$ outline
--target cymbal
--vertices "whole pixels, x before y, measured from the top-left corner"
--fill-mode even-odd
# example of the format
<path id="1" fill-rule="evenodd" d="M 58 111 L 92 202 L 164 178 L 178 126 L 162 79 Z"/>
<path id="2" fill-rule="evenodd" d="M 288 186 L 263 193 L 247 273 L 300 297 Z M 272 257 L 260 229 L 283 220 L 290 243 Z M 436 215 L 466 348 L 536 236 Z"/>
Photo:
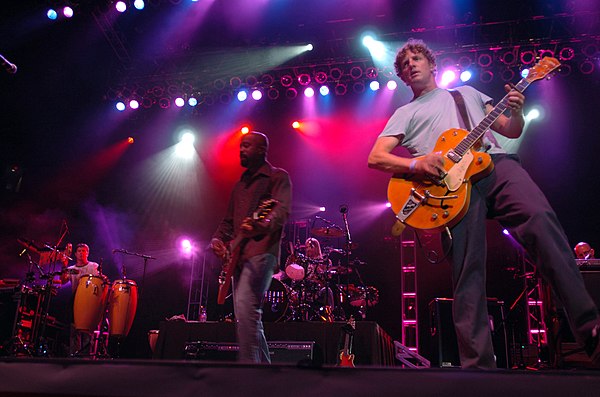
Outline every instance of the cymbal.
<path id="1" fill-rule="evenodd" d="M 315 228 L 311 229 L 311 233 L 316 236 L 321 237 L 340 237 L 344 236 L 344 232 L 338 227 L 318 227 L 320 228 Z"/>
<path id="2" fill-rule="evenodd" d="M 344 249 L 347 251 L 351 251 L 358 248 L 358 243 L 353 242 L 350 244 L 344 244 Z"/>

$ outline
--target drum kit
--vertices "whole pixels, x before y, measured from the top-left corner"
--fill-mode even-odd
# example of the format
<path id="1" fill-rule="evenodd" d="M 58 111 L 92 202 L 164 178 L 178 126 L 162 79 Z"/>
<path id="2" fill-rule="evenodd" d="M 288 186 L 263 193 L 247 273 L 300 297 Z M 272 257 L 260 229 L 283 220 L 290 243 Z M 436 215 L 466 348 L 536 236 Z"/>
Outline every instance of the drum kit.
<path id="1" fill-rule="evenodd" d="M 51 297 L 57 295 L 61 282 L 60 278 L 65 274 L 78 274 L 77 266 L 62 268 L 67 261 L 72 260 L 69 256 L 71 252 L 65 247 L 52 248 L 46 245 L 42 247 L 30 240 L 18 239 L 19 243 L 25 247 L 21 255 L 26 253 L 30 267 L 23 282 L 14 288 L 18 291 L 18 299 L 11 340 L 5 345 L 9 347 L 6 353 L 18 356 L 47 356 L 55 353 L 48 343 L 47 330 L 50 326 L 67 329 L 68 325 L 62 324 L 49 314 Z M 103 273 L 100 265 L 98 274 L 81 274 L 78 279 L 73 301 L 73 322 L 76 330 L 94 335 L 91 357 L 96 358 L 109 356 L 107 349 L 108 345 L 108 337 L 115 340 L 118 345 L 128 334 L 132 326 L 137 309 L 138 299 L 138 287 L 135 281 L 126 278 L 124 266 L 121 273 L 122 278 L 111 282 Z M 36 263 L 31 257 L 30 252 L 40 254 L 40 259 Z M 49 256 L 46 251 L 51 251 Z"/>
<path id="2" fill-rule="evenodd" d="M 367 309 L 378 303 L 379 295 L 377 288 L 363 285 L 358 267 L 366 264 L 358 259 L 350 260 L 350 248 L 355 249 L 358 245 L 339 249 L 327 246 L 323 248 L 321 255 L 312 257 L 304 246 L 298 245 L 290 248 L 290 253 L 281 271 L 273 276 L 270 288 L 265 294 L 263 300 L 263 320 L 273 322 L 298 321 L 321 321 L 325 322 L 346 321 L 348 315 L 356 314 L 361 318 L 365 318 Z M 310 229 L 313 236 L 324 238 L 344 236 L 343 230 L 334 225 Z"/>

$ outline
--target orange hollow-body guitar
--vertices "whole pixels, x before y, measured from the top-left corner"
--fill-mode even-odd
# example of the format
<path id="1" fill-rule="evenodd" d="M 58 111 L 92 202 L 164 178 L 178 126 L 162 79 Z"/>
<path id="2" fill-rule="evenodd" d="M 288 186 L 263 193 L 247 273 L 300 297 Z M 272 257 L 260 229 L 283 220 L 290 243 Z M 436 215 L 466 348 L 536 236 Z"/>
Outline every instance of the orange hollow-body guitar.
<path id="1" fill-rule="evenodd" d="M 229 254 L 225 258 L 221 273 L 219 277 L 219 287 L 217 299 L 217 303 L 220 305 L 224 304 L 229 292 L 233 275 L 239 263 L 240 257 L 244 247 L 250 239 L 246 237 L 244 237 L 241 232 L 235 239 L 230 242 L 229 247 Z M 277 204 L 279 202 L 274 199 L 266 199 L 261 201 L 258 207 L 251 216 L 252 224 L 256 224 L 259 222 L 264 220 Z"/>
<path id="2" fill-rule="evenodd" d="M 396 216 L 399 221 L 416 229 L 438 231 L 454 225 L 459 222 L 468 210 L 472 183 L 490 174 L 493 169 L 493 163 L 489 154 L 477 151 L 473 149 L 493 123 L 507 108 L 508 96 L 505 96 L 483 120 L 470 132 L 462 129 L 451 129 L 442 133 L 437 141 L 433 152 L 443 156 L 445 173 L 438 178 L 431 179 L 411 174 L 395 174 L 391 179 L 388 186 L 388 199 Z M 528 73 L 514 88 L 522 93 L 531 82 L 544 78 L 561 64 L 556 58 L 544 57 Z"/>

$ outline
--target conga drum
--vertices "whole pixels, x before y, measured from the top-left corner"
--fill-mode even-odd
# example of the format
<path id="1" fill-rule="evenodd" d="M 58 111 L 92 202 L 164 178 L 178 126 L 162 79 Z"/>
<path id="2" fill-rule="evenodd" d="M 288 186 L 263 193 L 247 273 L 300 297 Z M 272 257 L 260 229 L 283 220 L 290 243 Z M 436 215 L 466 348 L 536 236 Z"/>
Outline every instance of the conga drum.
<path id="1" fill-rule="evenodd" d="M 137 284 L 131 280 L 115 280 L 112 285 L 109 301 L 109 336 L 123 337 L 127 336 L 131 328 L 137 308 L 138 295 L 137 288 Z"/>
<path id="2" fill-rule="evenodd" d="M 148 333 L 148 340 L 152 353 L 154 353 L 159 334 L 159 330 L 150 330 Z"/>
<path id="3" fill-rule="evenodd" d="M 89 274 L 81 277 L 76 290 L 73 309 L 75 328 L 80 331 L 92 332 L 96 330 L 102 318 L 103 313 L 105 309 L 108 292 L 108 282 L 105 277 Z"/>

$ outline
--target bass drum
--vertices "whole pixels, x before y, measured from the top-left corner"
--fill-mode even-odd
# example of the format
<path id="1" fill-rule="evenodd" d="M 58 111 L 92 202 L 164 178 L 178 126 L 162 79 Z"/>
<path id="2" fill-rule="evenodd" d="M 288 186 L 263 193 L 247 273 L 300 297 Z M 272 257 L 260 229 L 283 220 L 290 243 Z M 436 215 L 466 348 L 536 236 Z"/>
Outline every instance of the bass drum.
<path id="1" fill-rule="evenodd" d="M 273 277 L 270 286 L 263 298 L 263 304 L 262 311 L 263 309 L 262 320 L 266 322 L 276 322 L 285 320 L 286 315 L 290 309 L 290 305 L 292 298 L 289 287 Z"/>

